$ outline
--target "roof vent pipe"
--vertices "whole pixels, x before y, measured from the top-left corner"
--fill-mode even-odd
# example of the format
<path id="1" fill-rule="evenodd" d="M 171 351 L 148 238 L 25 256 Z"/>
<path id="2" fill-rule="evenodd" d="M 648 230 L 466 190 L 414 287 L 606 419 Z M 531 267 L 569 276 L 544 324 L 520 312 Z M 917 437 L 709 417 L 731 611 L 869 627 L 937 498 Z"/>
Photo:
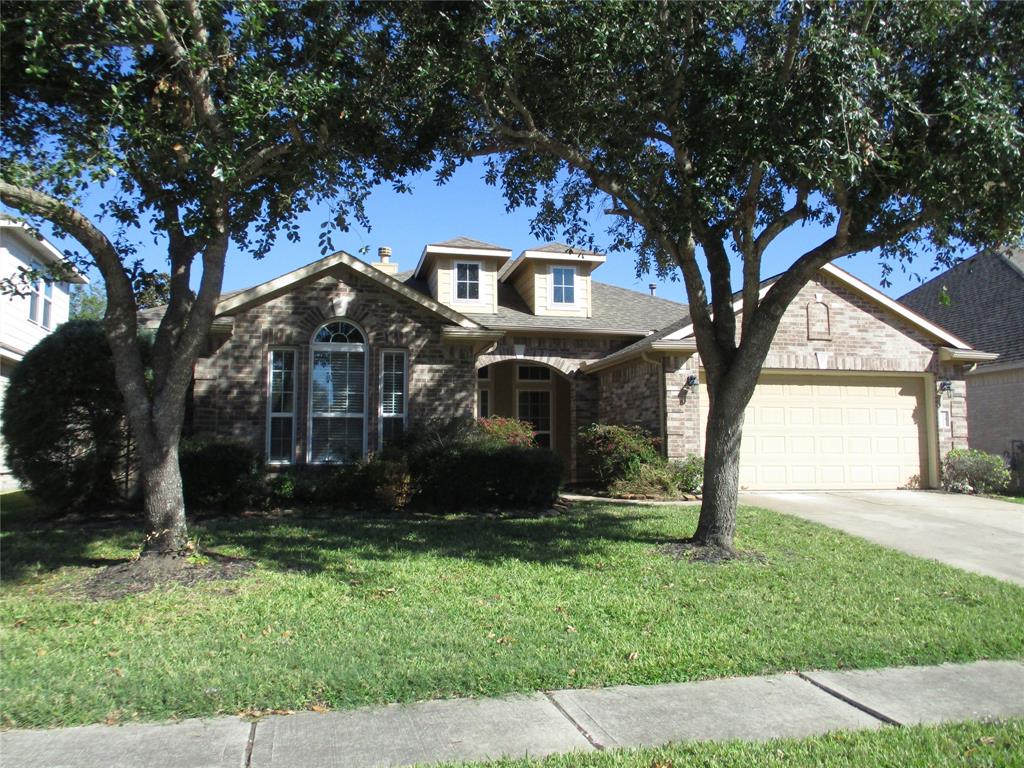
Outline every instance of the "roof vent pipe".
<path id="1" fill-rule="evenodd" d="M 378 270 L 392 276 L 398 272 L 398 265 L 391 262 L 392 251 L 391 247 L 383 246 L 378 248 L 378 261 L 371 265 Z"/>
<path id="2" fill-rule="evenodd" d="M 652 297 L 656 295 L 657 284 L 652 283 L 648 285 L 650 293 Z"/>

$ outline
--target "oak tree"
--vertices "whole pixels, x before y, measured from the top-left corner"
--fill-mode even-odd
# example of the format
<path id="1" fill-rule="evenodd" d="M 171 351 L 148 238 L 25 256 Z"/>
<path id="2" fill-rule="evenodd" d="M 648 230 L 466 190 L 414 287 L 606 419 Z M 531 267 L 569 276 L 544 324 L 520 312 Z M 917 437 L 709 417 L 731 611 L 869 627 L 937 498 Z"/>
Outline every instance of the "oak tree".
<path id="1" fill-rule="evenodd" d="M 613 214 L 610 249 L 636 253 L 638 270 L 682 275 L 710 402 L 706 439 L 703 501 L 695 542 L 732 549 L 743 416 L 780 320 L 795 295 L 823 265 L 848 254 L 877 250 L 890 269 L 921 253 L 948 259 L 961 247 L 980 248 L 1021 237 L 1024 203 L 1024 4 L 981 2 L 663 2 L 485 3 L 426 15 L 414 26 L 428 34 L 466 41 L 450 65 L 470 129 L 464 154 L 490 156 L 488 179 L 502 187 L 510 206 L 535 205 L 538 236 L 560 235 L 590 246 L 590 223 L 601 208 Z M 820 242 L 786 259 L 788 267 L 762 296 L 762 267 L 766 254 L 783 231 L 812 221 L 825 230 Z"/>
<path id="2" fill-rule="evenodd" d="M 229 246 L 260 257 L 268 253 L 280 232 L 296 241 L 298 217 L 318 201 L 331 200 L 331 220 L 325 223 L 320 246 L 330 248 L 330 231 L 363 214 L 362 201 L 373 184 L 428 166 L 434 140 L 449 133 L 431 117 L 448 113 L 434 109 L 414 56 L 401 55 L 405 43 L 390 6 L 336 2 L 297 3 L 178 0 L 85 0 L 75 3 L 5 2 L 2 6 L 2 118 L 0 200 L 36 223 L 46 222 L 81 245 L 81 257 L 101 272 L 106 289 L 104 324 L 126 410 L 138 448 L 148 530 L 146 553 L 178 553 L 187 543 L 177 448 L 193 365 L 205 342 L 220 291 Z M 147 378 L 136 342 L 139 283 L 152 276 L 139 259 L 139 237 L 167 253 L 167 305 L 153 342 L 151 381 Z"/>

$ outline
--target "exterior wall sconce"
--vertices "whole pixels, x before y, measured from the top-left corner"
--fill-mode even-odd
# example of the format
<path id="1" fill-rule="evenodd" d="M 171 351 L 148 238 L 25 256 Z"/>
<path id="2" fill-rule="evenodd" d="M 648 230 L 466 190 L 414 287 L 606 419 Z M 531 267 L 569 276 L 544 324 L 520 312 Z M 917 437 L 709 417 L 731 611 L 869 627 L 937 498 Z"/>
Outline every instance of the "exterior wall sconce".
<path id="1" fill-rule="evenodd" d="M 690 374 L 687 378 L 684 386 L 686 389 L 690 389 L 695 388 L 698 384 L 698 376 L 695 374 Z"/>
<path id="2" fill-rule="evenodd" d="M 951 381 L 947 379 L 939 380 L 938 389 L 939 393 L 951 393 L 953 388 Z"/>

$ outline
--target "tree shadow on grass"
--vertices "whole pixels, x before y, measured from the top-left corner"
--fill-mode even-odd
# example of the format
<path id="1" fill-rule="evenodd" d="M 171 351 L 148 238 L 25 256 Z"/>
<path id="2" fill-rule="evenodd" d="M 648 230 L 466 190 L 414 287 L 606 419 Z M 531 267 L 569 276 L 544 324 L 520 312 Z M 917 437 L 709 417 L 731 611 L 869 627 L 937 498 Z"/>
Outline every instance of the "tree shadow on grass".
<path id="1" fill-rule="evenodd" d="M 96 557 L 89 554 L 94 543 L 105 540 L 114 543 L 124 540 L 128 542 L 141 542 L 144 533 L 141 524 L 129 516 L 113 515 L 105 519 L 75 518 L 56 519 L 44 506 L 26 494 L 19 492 L 4 495 L 0 501 L 0 581 L 7 586 L 66 567 L 97 567 L 125 562 L 125 557 Z"/>
<path id="2" fill-rule="evenodd" d="M 206 523 L 207 541 L 216 546 L 242 546 L 256 559 L 275 569 L 317 572 L 337 567 L 339 551 L 345 551 L 348 558 L 375 561 L 395 560 L 423 554 L 492 563 L 515 560 L 524 562 L 582 567 L 588 557 L 600 555 L 618 543 L 662 544 L 663 538 L 642 533 L 636 524 L 646 517 L 642 513 L 614 514 L 592 509 L 546 517 L 456 516 L 417 516 L 369 517 L 341 514 L 329 517 L 302 516 L 255 524 L 249 521 L 223 519 Z"/>

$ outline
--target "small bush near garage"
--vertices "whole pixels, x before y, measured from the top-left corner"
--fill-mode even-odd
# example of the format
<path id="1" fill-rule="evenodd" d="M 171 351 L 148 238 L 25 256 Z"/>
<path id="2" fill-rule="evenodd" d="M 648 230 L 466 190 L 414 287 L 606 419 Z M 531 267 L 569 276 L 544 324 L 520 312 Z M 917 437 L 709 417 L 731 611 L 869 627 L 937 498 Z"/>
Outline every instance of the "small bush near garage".
<path id="1" fill-rule="evenodd" d="M 236 512 L 248 506 L 261 491 L 259 476 L 259 456 L 250 446 L 230 441 L 205 439 L 183 440 L 179 450 L 179 464 L 181 471 L 185 506 L 190 512 L 198 510 Z"/>
<path id="2" fill-rule="evenodd" d="M 663 466 L 665 462 L 658 449 L 655 439 L 643 428 L 612 425 L 592 424 L 579 431 L 579 445 L 590 460 L 598 482 L 605 488 L 638 477 L 643 466 Z"/>
<path id="3" fill-rule="evenodd" d="M 671 465 L 674 470 L 679 488 L 686 493 L 696 494 L 701 492 L 703 484 L 703 475 L 704 461 L 702 456 L 695 454 L 691 454 L 681 461 L 672 462 Z"/>
<path id="4" fill-rule="evenodd" d="M 961 493 L 997 493 L 1006 489 L 1010 481 L 1010 473 L 1001 456 L 977 450 L 961 449 L 953 449 L 945 457 L 942 464 L 942 485 L 946 491 Z"/>

